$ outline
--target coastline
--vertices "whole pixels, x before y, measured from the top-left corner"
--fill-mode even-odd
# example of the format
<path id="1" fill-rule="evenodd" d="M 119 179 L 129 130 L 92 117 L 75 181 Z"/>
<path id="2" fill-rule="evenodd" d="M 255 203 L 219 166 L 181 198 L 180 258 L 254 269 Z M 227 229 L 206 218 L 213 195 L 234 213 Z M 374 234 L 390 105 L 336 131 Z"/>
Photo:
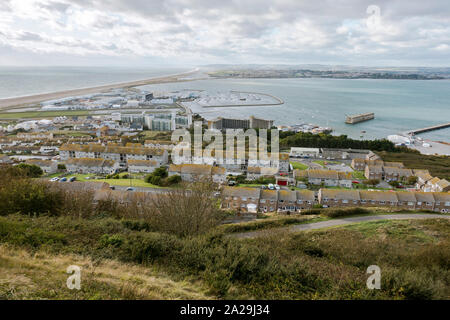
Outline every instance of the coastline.
<path id="1" fill-rule="evenodd" d="M 134 87 L 153 84 L 183 82 L 190 81 L 190 79 L 178 79 L 193 74 L 199 71 L 199 69 L 195 69 L 187 72 L 177 74 L 153 77 L 148 79 L 138 80 L 127 82 L 104 85 L 77 89 L 73 89 L 55 92 L 38 94 L 27 96 L 8 98 L 0 99 L 0 110 L 4 111 L 9 108 L 11 109 L 35 103 L 39 103 L 43 101 L 50 100 L 95 93 L 116 89 Z"/>

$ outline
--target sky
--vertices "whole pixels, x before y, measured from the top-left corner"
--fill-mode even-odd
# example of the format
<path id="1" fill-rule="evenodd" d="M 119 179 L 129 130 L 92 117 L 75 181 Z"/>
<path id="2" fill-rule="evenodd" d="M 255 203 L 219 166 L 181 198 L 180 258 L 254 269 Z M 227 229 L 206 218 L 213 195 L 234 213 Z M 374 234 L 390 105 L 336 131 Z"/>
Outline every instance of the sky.
<path id="1" fill-rule="evenodd" d="M 450 67 L 450 0 L 271 0 L 101 0 L 0 0 L 0 66 L 60 65 L 67 66 L 192 66 L 210 64 L 321 64 L 375 66 L 433 66 Z"/>

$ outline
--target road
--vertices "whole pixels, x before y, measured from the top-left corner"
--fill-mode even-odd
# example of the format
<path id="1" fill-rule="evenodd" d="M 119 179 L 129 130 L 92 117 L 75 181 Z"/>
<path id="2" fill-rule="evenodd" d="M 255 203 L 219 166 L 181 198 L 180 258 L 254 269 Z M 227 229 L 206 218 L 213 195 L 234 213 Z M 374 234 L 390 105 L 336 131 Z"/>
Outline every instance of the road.
<path id="1" fill-rule="evenodd" d="M 290 232 L 295 232 L 319 229 L 352 224 L 356 223 L 373 221 L 388 220 L 394 220 L 417 219 L 437 218 L 441 218 L 450 219 L 450 215 L 434 214 L 391 214 L 389 215 L 377 215 L 369 216 L 351 217 L 324 221 L 306 224 L 299 224 L 284 228 L 277 228 L 271 230 L 284 230 Z M 233 236 L 237 238 L 253 238 L 264 235 L 267 230 L 263 230 L 259 231 L 251 232 L 233 234 Z"/>

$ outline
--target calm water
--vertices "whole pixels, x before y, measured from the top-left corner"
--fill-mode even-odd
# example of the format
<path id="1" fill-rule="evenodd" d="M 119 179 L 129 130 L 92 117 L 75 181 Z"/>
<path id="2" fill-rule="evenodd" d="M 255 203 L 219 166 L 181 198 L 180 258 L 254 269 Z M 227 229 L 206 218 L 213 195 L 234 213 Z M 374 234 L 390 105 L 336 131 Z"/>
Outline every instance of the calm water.
<path id="1" fill-rule="evenodd" d="M 381 138 L 400 132 L 446 122 L 450 122 L 450 81 L 366 80 L 302 79 L 227 79 L 225 80 L 202 80 L 178 83 L 145 86 L 146 90 L 167 91 L 186 89 L 206 90 L 212 92 L 235 90 L 256 92 L 272 94 L 284 100 L 285 104 L 280 106 L 211 108 L 202 110 L 203 117 L 210 119 L 218 116 L 235 117 L 247 117 L 251 115 L 274 120 L 276 125 L 287 124 L 310 123 L 332 127 L 338 135 L 342 133 L 359 139 L 362 129 L 366 131 L 363 138 Z M 133 69 L 127 68 L 16 68 L 0 67 L 0 98 L 20 96 L 136 80 L 184 72 L 192 69 L 172 68 Z M 345 125 L 345 114 L 356 114 L 364 112 L 375 112 L 377 119 L 354 125 Z M 421 135 L 424 137 L 437 140 L 450 141 L 450 128 Z"/>
<path id="2" fill-rule="evenodd" d="M 204 89 L 211 92 L 234 90 L 257 92 L 272 94 L 284 100 L 285 104 L 280 106 L 211 108 L 205 109 L 203 115 L 208 119 L 219 116 L 236 117 L 246 117 L 253 115 L 267 119 L 274 119 L 276 125 L 287 124 L 310 123 L 332 127 L 339 134 L 346 134 L 354 138 L 359 138 L 362 130 L 366 131 L 363 138 L 381 138 L 411 129 L 416 129 L 450 121 L 450 81 L 366 80 L 304 79 L 228 79 L 224 80 L 202 80 L 184 83 L 179 83 L 145 86 L 146 89 L 161 91 L 185 89 Z M 366 112 L 375 112 L 376 119 L 354 125 L 348 125 L 344 123 L 346 114 L 357 114 Z M 421 135 L 421 137 L 444 141 L 450 141 L 450 128 Z"/>
<path id="3" fill-rule="evenodd" d="M 160 76 L 179 73 L 191 70 L 192 69 L 172 68 L 142 68 L 138 69 L 122 68 L 118 68 L 66 67 L 18 67 L 0 67 L 0 98 L 16 97 L 72 89 L 77 89 L 81 88 L 139 80 Z"/>

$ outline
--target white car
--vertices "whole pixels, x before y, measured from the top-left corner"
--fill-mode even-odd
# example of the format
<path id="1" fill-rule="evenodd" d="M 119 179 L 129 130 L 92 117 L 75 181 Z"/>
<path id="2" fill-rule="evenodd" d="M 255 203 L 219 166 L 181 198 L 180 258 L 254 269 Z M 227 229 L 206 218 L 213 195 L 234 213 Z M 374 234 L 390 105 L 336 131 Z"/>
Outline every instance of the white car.
<path id="1" fill-rule="evenodd" d="M 281 189 L 279 185 L 275 185 L 275 189 L 278 190 L 280 190 Z"/>
<path id="2" fill-rule="evenodd" d="M 268 187 L 270 190 L 275 190 L 275 186 L 273 184 L 269 184 Z"/>
<path id="3" fill-rule="evenodd" d="M 59 181 L 59 178 L 55 177 L 49 180 L 51 182 L 55 182 Z"/>

